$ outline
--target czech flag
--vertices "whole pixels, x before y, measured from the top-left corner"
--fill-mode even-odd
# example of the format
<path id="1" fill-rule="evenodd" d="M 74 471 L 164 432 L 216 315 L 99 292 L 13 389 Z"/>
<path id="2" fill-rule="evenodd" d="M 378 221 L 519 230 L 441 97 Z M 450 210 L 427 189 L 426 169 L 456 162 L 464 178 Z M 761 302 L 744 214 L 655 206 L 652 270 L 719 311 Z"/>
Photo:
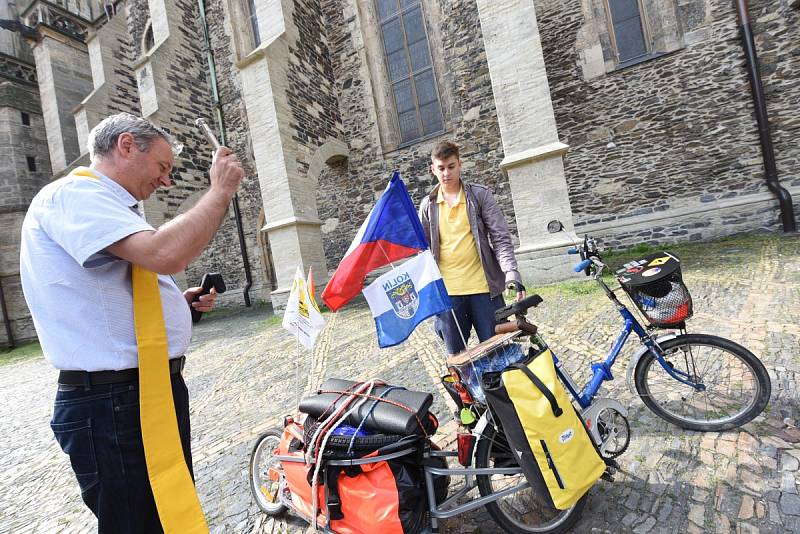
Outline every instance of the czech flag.
<path id="1" fill-rule="evenodd" d="M 376 279 L 363 291 L 372 313 L 376 325 L 379 347 L 384 348 L 396 345 L 406 340 L 419 323 L 431 316 L 450 309 L 451 303 L 439 270 L 430 250 L 425 251 Z"/>
<path id="2" fill-rule="evenodd" d="M 357 233 L 354 240 L 322 293 L 322 299 L 331 310 L 336 311 L 349 301 L 361 291 L 366 275 L 373 270 L 428 248 L 427 242 L 420 221 L 404 184 L 400 178 L 399 172 L 395 171 L 388 185 Z"/>

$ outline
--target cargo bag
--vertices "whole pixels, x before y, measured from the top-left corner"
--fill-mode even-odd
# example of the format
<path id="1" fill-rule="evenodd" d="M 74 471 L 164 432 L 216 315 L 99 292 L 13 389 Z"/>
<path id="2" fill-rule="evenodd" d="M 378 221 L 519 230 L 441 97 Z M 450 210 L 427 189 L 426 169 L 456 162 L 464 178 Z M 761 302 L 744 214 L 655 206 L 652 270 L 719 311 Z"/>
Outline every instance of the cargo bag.
<path id="1" fill-rule="evenodd" d="M 582 420 L 571 404 L 568 394 L 558 379 L 551 351 L 547 349 L 523 362 L 513 363 L 503 371 L 486 373 L 482 377 L 484 391 L 492 411 L 499 419 L 507 439 L 527 480 L 546 503 L 564 511 L 574 505 L 603 474 L 606 466 L 586 429 Z"/>
<path id="2" fill-rule="evenodd" d="M 330 465 L 330 460 L 353 458 L 342 451 L 332 451 L 326 455 L 326 466 L 321 470 L 317 501 L 320 508 L 317 515 L 317 524 L 339 534 L 416 534 L 424 530 L 427 505 L 423 473 L 418 451 L 394 458 L 345 467 Z M 311 476 L 314 466 L 299 462 L 281 462 L 288 487 L 291 491 L 292 505 L 306 518 L 313 517 Z M 298 433 L 285 429 L 278 453 L 301 460 L 303 456 L 302 443 L 292 437 Z M 368 458 L 408 449 L 415 442 L 401 441 L 357 457 Z"/>
<path id="3" fill-rule="evenodd" d="M 360 393 L 363 382 L 329 378 L 313 394 L 301 401 L 300 411 L 309 415 L 302 425 L 294 422 L 287 426 L 279 448 L 280 454 L 295 457 L 299 460 L 315 459 L 320 467 L 316 484 L 318 510 L 314 511 L 313 494 L 315 465 L 302 461 L 282 461 L 282 467 L 295 509 L 308 518 L 316 516 L 317 524 L 339 534 L 417 534 L 425 528 L 428 505 L 423 466 L 423 452 L 427 447 L 436 448 L 428 439 L 436 433 L 438 422 L 429 409 L 433 400 L 431 394 L 378 382 L 366 393 Z M 338 417 L 335 423 L 369 431 L 369 435 L 332 435 L 323 440 L 327 429 L 332 427 L 329 417 Z M 434 492 L 437 500 L 444 500 L 447 493 L 448 477 L 435 477 Z M 446 461 L 442 458 L 433 458 L 435 467 L 447 468 Z"/>

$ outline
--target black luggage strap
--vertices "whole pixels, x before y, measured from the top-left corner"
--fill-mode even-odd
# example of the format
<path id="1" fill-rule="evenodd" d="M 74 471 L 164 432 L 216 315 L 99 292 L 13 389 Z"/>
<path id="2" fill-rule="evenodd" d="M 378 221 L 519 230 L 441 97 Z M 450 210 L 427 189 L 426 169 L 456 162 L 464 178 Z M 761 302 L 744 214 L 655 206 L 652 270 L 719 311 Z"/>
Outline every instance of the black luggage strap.
<path id="1" fill-rule="evenodd" d="M 540 391 L 550 403 L 554 416 L 559 417 L 564 412 L 559 406 L 557 401 L 554 395 L 530 369 L 524 364 L 518 362 L 511 365 L 508 367 L 521 370 Z"/>
<path id="2" fill-rule="evenodd" d="M 341 501 L 338 490 L 338 480 L 342 470 L 339 466 L 326 466 L 325 471 L 325 484 L 327 488 L 327 499 L 326 506 L 330 520 L 340 520 L 344 518 L 341 508 Z"/>

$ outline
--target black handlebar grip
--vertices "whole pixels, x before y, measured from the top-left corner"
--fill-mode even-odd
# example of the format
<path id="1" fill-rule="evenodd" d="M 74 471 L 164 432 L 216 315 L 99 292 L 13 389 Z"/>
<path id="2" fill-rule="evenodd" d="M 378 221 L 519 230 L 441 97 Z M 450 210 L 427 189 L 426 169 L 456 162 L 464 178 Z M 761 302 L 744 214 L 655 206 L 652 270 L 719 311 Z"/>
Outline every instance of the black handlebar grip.
<path id="1" fill-rule="evenodd" d="M 226 287 L 222 275 L 218 273 L 206 273 L 203 277 L 201 283 L 202 290 L 192 298 L 192 302 L 198 301 L 201 296 L 209 293 L 212 287 L 215 289 L 218 294 L 224 293 L 226 291 Z M 193 323 L 197 323 L 201 318 L 203 312 L 198 311 L 194 307 L 190 307 Z"/>
<path id="2" fill-rule="evenodd" d="M 499 309 L 495 313 L 495 322 L 497 323 L 501 322 L 512 315 L 525 315 L 525 314 L 529 308 L 538 306 L 543 300 L 539 295 L 535 294 L 525 298 L 520 301 L 505 306 Z"/>
<path id="3" fill-rule="evenodd" d="M 513 303 L 512 307 L 516 313 L 523 315 L 526 313 L 529 308 L 537 306 L 544 301 L 538 294 L 534 294 L 527 297 L 518 302 Z"/>

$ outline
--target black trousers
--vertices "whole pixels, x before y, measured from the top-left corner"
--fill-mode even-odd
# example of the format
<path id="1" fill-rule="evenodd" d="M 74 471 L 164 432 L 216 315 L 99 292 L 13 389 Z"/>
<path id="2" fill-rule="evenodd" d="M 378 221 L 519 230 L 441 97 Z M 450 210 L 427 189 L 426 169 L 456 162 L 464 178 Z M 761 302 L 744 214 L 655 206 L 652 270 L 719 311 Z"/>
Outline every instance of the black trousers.
<path id="1" fill-rule="evenodd" d="M 59 384 L 51 427 L 62 450 L 68 455 L 85 503 L 98 518 L 98 530 L 100 534 L 160 533 L 162 530 L 147 473 L 139 415 L 139 390 L 138 379 L 128 382 L 85 387 Z M 180 373 L 171 374 L 173 396 L 185 461 L 193 477 L 190 443 L 190 431 L 188 391 Z"/>

